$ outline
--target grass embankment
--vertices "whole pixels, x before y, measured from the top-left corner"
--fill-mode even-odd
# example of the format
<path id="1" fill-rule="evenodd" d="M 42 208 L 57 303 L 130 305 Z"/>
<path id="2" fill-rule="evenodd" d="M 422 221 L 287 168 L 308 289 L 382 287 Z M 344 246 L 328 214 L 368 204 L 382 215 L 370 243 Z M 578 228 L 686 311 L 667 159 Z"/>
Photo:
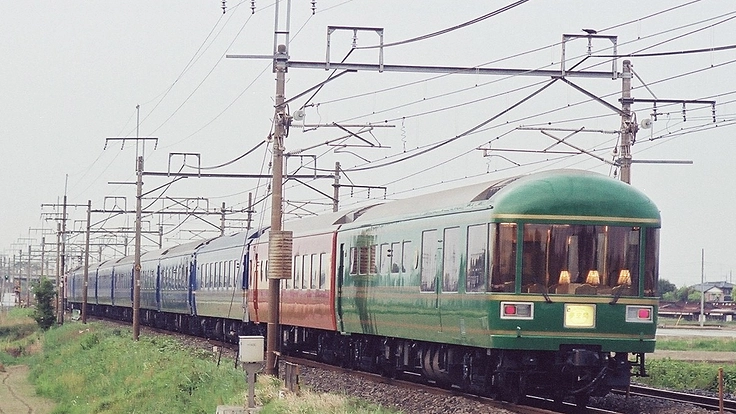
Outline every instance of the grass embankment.
<path id="1" fill-rule="evenodd" d="M 141 336 L 140 341 L 134 342 L 130 330 L 112 329 L 99 324 L 68 323 L 61 327 L 55 327 L 43 334 L 15 335 L 15 332 L 27 332 L 26 316 L 20 315 L 24 310 L 11 312 L 0 325 L 16 326 L 0 335 L 0 361 L 8 365 L 19 363 L 31 365 L 30 377 L 40 395 L 48 397 L 58 402 L 55 413 L 75 414 L 92 413 L 213 413 L 218 405 L 245 405 L 247 389 L 243 369 L 234 367 L 232 361 L 225 361 L 218 367 L 215 355 L 208 351 L 194 351 L 169 338 Z M 256 402 L 263 407 L 262 414 L 289 413 L 392 413 L 390 411 L 342 396 L 315 394 L 305 391 L 298 396 L 286 394 L 285 398 L 279 398 L 280 381 L 262 374 L 256 385 Z M 24 349 L 16 357 L 9 354 L 8 349 Z M 35 344 L 36 352 L 30 352 L 30 344 Z"/>
<path id="2" fill-rule="evenodd" d="M 8 365 L 23 364 L 29 355 L 36 354 L 41 347 L 41 341 L 43 337 L 39 330 L 37 323 L 31 318 L 32 310 L 30 309 L 15 308 L 12 310 L 3 310 L 0 314 L 0 364 Z"/>
<path id="3" fill-rule="evenodd" d="M 736 363 L 715 364 L 711 362 L 687 362 L 665 358 L 663 359 L 650 359 L 646 361 L 646 365 L 649 378 L 637 378 L 638 382 L 657 387 L 665 387 L 678 390 L 707 390 L 713 392 L 718 392 L 718 368 L 724 368 L 724 391 L 732 394 L 736 393 Z M 708 352 L 736 352 L 736 340 L 732 338 L 662 338 L 657 340 L 657 349 L 664 350 Z"/>
<path id="4" fill-rule="evenodd" d="M 15 309 L 0 313 L 0 365 L 28 364 L 32 369 L 31 376 L 39 394 L 59 402 L 55 413 L 81 414 L 86 413 L 213 413 L 217 405 L 244 405 L 246 388 L 243 370 L 233 368 L 232 360 L 217 366 L 214 355 L 206 351 L 193 351 L 168 338 L 142 336 L 138 342 L 133 342 L 130 330 L 115 330 L 96 324 L 71 323 L 40 333 L 29 309 Z M 389 413 L 389 411 L 341 396 L 312 394 L 306 391 L 299 396 L 288 395 L 279 400 L 280 382 L 270 377 L 260 376 L 256 389 L 257 403 L 264 406 L 262 413 Z M 647 360 L 648 378 L 640 380 L 646 384 L 684 390 L 701 389 L 717 391 L 717 365 L 710 363 L 692 363 L 666 359 L 656 360 Z M 670 338 L 658 340 L 657 348 L 667 350 L 736 351 L 736 339 Z M 736 364 L 723 364 L 726 392 L 736 393 Z"/>

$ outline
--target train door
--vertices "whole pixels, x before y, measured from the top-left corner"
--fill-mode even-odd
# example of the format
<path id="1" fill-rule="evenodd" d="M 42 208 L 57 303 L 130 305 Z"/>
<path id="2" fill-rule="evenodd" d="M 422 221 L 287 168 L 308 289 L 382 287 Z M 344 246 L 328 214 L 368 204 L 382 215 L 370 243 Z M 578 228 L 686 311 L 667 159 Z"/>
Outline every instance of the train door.
<path id="1" fill-rule="evenodd" d="M 196 304 L 194 292 L 195 292 L 197 288 L 196 284 L 197 278 L 197 274 L 196 257 L 193 257 L 190 262 L 188 280 L 187 299 L 189 311 L 192 316 L 197 314 Z"/>
<path id="2" fill-rule="evenodd" d="M 444 307 L 446 313 L 450 310 L 459 293 L 460 267 L 462 251 L 462 240 L 460 227 L 448 227 L 443 230 L 438 249 L 437 259 L 438 263 L 437 282 L 437 306 L 440 325 L 440 331 L 442 331 L 443 316 L 442 313 Z"/>
<path id="3" fill-rule="evenodd" d="M 242 261 L 241 281 L 242 297 L 243 318 L 243 322 L 249 322 L 250 318 L 248 302 L 248 297 L 250 281 L 249 282 L 250 268 L 250 263 L 249 259 L 250 253 L 250 245 L 247 245 Z"/>
<path id="4" fill-rule="evenodd" d="M 99 279 L 99 268 L 95 270 L 95 274 L 94 279 L 95 280 L 94 287 L 94 304 L 98 304 L 98 289 L 99 283 L 98 285 Z"/>
<path id="5" fill-rule="evenodd" d="M 336 275 L 336 305 L 337 323 L 337 327 L 338 331 L 342 332 L 344 331 L 343 320 L 343 309 L 342 305 L 343 291 L 344 264 L 345 254 L 344 247 L 345 247 L 344 243 L 340 243 L 338 265 Z"/>
<path id="6" fill-rule="evenodd" d="M 134 292 L 135 286 L 134 288 L 135 282 L 135 270 L 134 265 L 132 268 L 131 266 L 130 279 L 130 285 L 129 283 L 130 289 L 130 296 L 131 304 L 135 303 L 134 302 Z"/>
<path id="7" fill-rule="evenodd" d="M 109 291 L 110 297 L 110 303 L 113 307 L 115 304 L 115 295 L 114 297 L 116 278 L 117 280 L 115 269 L 114 267 L 112 270 L 111 268 L 110 285 L 110 293 Z"/>
<path id="8" fill-rule="evenodd" d="M 436 324 L 440 332 L 442 332 L 442 323 L 440 311 L 440 297 L 442 278 L 441 276 L 442 272 L 440 259 L 442 256 L 442 242 L 439 230 L 434 229 L 423 231 L 421 237 L 420 289 L 420 291 L 424 298 L 423 303 L 428 312 L 434 309 L 434 314 L 437 318 Z"/>
<path id="9" fill-rule="evenodd" d="M 160 263 L 159 263 L 156 268 L 155 287 L 155 295 L 156 307 L 157 311 L 161 311 L 161 291 L 160 268 Z"/>

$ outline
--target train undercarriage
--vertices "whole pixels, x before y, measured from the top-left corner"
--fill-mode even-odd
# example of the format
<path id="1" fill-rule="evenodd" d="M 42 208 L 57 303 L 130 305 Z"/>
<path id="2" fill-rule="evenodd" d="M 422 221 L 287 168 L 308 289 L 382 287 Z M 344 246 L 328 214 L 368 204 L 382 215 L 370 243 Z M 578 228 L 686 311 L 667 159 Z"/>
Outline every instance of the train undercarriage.
<path id="1" fill-rule="evenodd" d="M 515 403 L 528 394 L 546 396 L 559 402 L 567 400 L 583 406 L 591 396 L 603 396 L 613 388 L 626 389 L 632 376 L 647 376 L 644 367 L 644 354 L 635 354 L 635 361 L 629 361 L 629 353 L 615 353 L 601 352 L 600 347 L 592 346 L 566 345 L 555 351 L 500 349 L 488 349 L 358 334 L 341 334 L 337 332 L 282 325 L 282 354 L 310 357 L 329 364 L 375 373 L 394 378 L 418 379 L 447 388 L 453 388 Z M 222 341 L 237 343 L 239 335 L 266 335 L 266 324 L 256 324 L 233 319 L 209 318 L 141 309 L 141 323 L 144 325 Z M 131 308 L 89 305 L 90 314 L 131 322 L 132 312 Z"/>
<path id="2" fill-rule="evenodd" d="M 378 373 L 390 377 L 420 377 L 425 381 L 447 388 L 454 388 L 515 403 L 528 394 L 546 396 L 556 401 L 571 400 L 579 405 L 585 405 L 590 397 L 606 395 L 612 388 L 626 389 L 632 375 L 645 376 L 643 354 L 636 354 L 635 362 L 629 361 L 629 353 L 615 353 L 601 352 L 600 347 L 592 346 L 566 345 L 555 351 L 514 350 L 510 349 L 488 349 L 365 335 L 343 335 L 334 332 L 314 330 L 296 327 L 285 328 L 282 332 L 283 353 L 289 355 L 307 354 L 325 362 L 349 368 Z"/>

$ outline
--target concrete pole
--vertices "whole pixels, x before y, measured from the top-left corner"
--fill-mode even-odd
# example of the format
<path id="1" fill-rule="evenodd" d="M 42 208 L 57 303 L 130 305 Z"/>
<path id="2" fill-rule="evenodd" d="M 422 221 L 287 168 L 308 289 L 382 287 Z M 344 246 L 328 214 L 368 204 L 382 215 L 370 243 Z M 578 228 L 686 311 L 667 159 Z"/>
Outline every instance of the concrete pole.
<path id="1" fill-rule="evenodd" d="M 89 276 L 88 272 L 90 251 L 89 250 L 90 241 L 91 219 L 91 200 L 88 200 L 87 217 L 87 221 L 85 243 L 84 270 L 84 279 L 82 297 L 82 304 L 81 315 L 82 323 L 86 325 L 88 294 L 88 284 Z"/>
<path id="2" fill-rule="evenodd" d="M 142 212 L 141 212 L 143 161 L 143 156 L 138 156 L 136 167 L 137 176 L 136 193 L 136 209 L 135 232 L 135 261 L 133 273 L 133 313 L 132 317 L 133 321 L 133 340 L 138 341 L 140 332 L 140 296 L 141 244 L 141 228 Z"/>
<path id="3" fill-rule="evenodd" d="M 701 293 L 699 322 L 701 328 L 703 327 L 705 318 L 704 311 L 704 298 L 705 294 L 704 275 L 704 249 L 701 249 Z"/>
<path id="4" fill-rule="evenodd" d="M 252 227 L 252 223 L 253 201 L 253 197 L 252 192 L 249 192 L 248 197 L 248 208 L 246 226 L 246 231 L 250 230 Z"/>
<path id="5" fill-rule="evenodd" d="M 28 265 L 27 274 L 27 300 L 26 302 L 27 306 L 30 306 L 31 300 L 30 287 L 31 289 L 31 247 L 29 244 L 28 249 L 28 256 L 27 267 Z"/>
<path id="6" fill-rule="evenodd" d="M 60 284 L 61 272 L 60 268 L 61 260 L 61 223 L 57 223 L 57 241 L 56 245 L 57 249 L 56 270 L 56 285 L 57 289 L 56 302 L 56 309 L 57 323 L 61 324 L 60 323 L 61 297 L 61 293 L 59 289 Z"/>
<path id="7" fill-rule="evenodd" d="M 282 228 L 283 176 L 283 158 L 285 130 L 285 123 L 287 119 L 285 112 L 285 75 L 288 58 L 285 45 L 278 45 L 277 53 L 275 57 L 275 68 L 277 79 L 275 102 L 275 127 L 273 136 L 272 191 L 271 232 L 280 232 Z M 276 357 L 280 335 L 279 307 L 280 303 L 280 280 L 283 275 L 277 274 L 269 274 L 269 300 L 268 304 L 269 316 L 267 327 L 267 345 L 265 374 L 277 376 L 278 372 Z M 269 249 L 276 248 L 270 244 Z"/>
<path id="8" fill-rule="evenodd" d="M 631 149 L 633 139 L 637 126 L 631 124 L 631 80 L 632 76 L 631 69 L 631 63 L 628 59 L 623 61 L 622 84 L 622 96 L 621 100 L 622 106 L 621 129 L 620 160 L 620 180 L 626 183 L 631 183 L 631 164 L 632 160 Z"/>
<path id="9" fill-rule="evenodd" d="M 45 263 L 45 237 L 42 237 L 41 246 L 41 256 L 40 275 L 40 279 L 43 279 L 45 275 L 44 271 Z"/>
<path id="10" fill-rule="evenodd" d="M 340 173 L 339 175 L 340 169 L 340 163 L 336 161 L 335 166 L 335 174 L 333 188 L 333 212 L 337 212 L 339 208 L 339 191 Z"/>
<path id="11" fill-rule="evenodd" d="M 226 216 L 225 209 L 226 205 L 225 202 L 222 202 L 221 211 L 221 217 L 220 234 L 222 237 L 225 233 L 225 224 Z"/>
<path id="12" fill-rule="evenodd" d="M 65 236 L 66 229 L 67 207 L 67 197 L 66 190 L 63 199 L 62 229 L 61 234 L 61 246 L 59 284 L 57 285 L 59 289 L 59 311 L 58 322 L 59 326 L 64 324 L 64 302 L 65 298 L 64 277 L 66 266 L 65 244 L 66 234 Z"/>

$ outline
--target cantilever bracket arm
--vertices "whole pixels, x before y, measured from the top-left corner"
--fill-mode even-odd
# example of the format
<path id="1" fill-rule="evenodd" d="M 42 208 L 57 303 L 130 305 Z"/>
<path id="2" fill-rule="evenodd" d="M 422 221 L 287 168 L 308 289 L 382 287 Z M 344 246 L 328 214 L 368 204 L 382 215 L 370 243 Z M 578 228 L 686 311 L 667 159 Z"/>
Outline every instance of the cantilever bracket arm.
<path id="1" fill-rule="evenodd" d="M 622 110 L 616 107 L 597 96 L 577 85 L 573 83 L 564 77 L 556 77 L 563 81 L 577 90 L 589 97 L 593 99 L 622 116 L 625 116 Z"/>

